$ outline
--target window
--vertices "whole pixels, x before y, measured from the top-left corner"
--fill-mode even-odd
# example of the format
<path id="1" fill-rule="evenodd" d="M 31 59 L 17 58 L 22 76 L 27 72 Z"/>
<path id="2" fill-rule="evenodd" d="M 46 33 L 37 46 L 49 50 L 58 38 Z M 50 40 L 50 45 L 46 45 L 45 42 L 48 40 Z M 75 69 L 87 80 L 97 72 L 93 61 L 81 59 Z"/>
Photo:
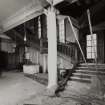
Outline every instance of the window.
<path id="1" fill-rule="evenodd" d="M 96 34 L 92 34 L 94 35 L 87 35 L 86 39 L 87 41 L 87 59 L 95 59 L 95 55 L 97 58 L 97 39 Z"/>
<path id="2" fill-rule="evenodd" d="M 38 37 L 40 40 L 41 36 L 41 20 L 39 15 L 38 20 Z"/>
<path id="3" fill-rule="evenodd" d="M 60 42 L 66 43 L 65 42 L 65 27 L 64 20 L 65 19 L 59 21 L 59 38 Z"/>

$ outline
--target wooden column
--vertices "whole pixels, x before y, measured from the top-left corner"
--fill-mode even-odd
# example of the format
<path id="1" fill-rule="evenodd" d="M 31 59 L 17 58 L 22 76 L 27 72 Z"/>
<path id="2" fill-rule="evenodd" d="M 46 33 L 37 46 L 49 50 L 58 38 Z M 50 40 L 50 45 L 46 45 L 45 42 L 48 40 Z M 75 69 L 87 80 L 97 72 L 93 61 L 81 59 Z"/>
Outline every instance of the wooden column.
<path id="1" fill-rule="evenodd" d="M 48 10 L 47 18 L 48 28 L 48 85 L 47 89 L 52 90 L 50 91 L 54 92 L 57 86 L 57 35 L 56 31 L 57 33 L 56 28 L 56 15 L 53 9 L 49 9 L 51 10 Z"/>

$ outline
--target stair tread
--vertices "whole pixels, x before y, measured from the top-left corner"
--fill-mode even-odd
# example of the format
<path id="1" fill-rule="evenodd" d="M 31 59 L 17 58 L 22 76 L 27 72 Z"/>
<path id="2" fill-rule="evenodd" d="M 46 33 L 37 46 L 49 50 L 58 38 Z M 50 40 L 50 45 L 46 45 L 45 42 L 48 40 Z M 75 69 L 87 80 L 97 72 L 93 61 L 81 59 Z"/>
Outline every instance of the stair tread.
<path id="1" fill-rule="evenodd" d="M 87 63 L 87 64 L 85 63 L 81 63 L 82 64 L 78 64 L 83 66 L 84 65 L 88 66 L 87 65 L 88 64 L 89 67 L 90 66 L 95 65 L 93 66 L 97 65 L 95 63 Z M 98 66 L 99 65 L 105 66 L 105 64 L 97 63 Z"/>

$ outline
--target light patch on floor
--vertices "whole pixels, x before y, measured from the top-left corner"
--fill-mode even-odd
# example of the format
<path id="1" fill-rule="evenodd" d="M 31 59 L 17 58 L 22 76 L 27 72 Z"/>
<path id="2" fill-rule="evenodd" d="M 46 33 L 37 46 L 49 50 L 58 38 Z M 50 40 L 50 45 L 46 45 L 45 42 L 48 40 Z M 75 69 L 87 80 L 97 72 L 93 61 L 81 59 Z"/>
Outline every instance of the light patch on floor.
<path id="1" fill-rule="evenodd" d="M 25 77 L 23 73 L 15 73 L 10 72 L 6 73 L 3 73 L 3 77 L 1 78 L 0 79 L 0 105 L 19 105 L 17 104 L 24 100 L 29 98 L 34 95 L 36 95 L 45 89 L 46 88 L 42 85 L 26 77 Z"/>

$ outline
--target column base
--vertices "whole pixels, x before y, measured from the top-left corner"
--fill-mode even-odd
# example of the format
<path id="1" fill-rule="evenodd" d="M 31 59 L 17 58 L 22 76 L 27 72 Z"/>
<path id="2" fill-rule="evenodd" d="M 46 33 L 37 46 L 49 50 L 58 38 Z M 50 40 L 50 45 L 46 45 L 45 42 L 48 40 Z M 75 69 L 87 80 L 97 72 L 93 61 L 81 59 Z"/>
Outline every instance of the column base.
<path id="1" fill-rule="evenodd" d="M 55 93 L 58 87 L 58 85 L 48 85 L 46 89 L 46 95 L 48 96 L 52 96 L 53 97 L 57 95 Z"/>

